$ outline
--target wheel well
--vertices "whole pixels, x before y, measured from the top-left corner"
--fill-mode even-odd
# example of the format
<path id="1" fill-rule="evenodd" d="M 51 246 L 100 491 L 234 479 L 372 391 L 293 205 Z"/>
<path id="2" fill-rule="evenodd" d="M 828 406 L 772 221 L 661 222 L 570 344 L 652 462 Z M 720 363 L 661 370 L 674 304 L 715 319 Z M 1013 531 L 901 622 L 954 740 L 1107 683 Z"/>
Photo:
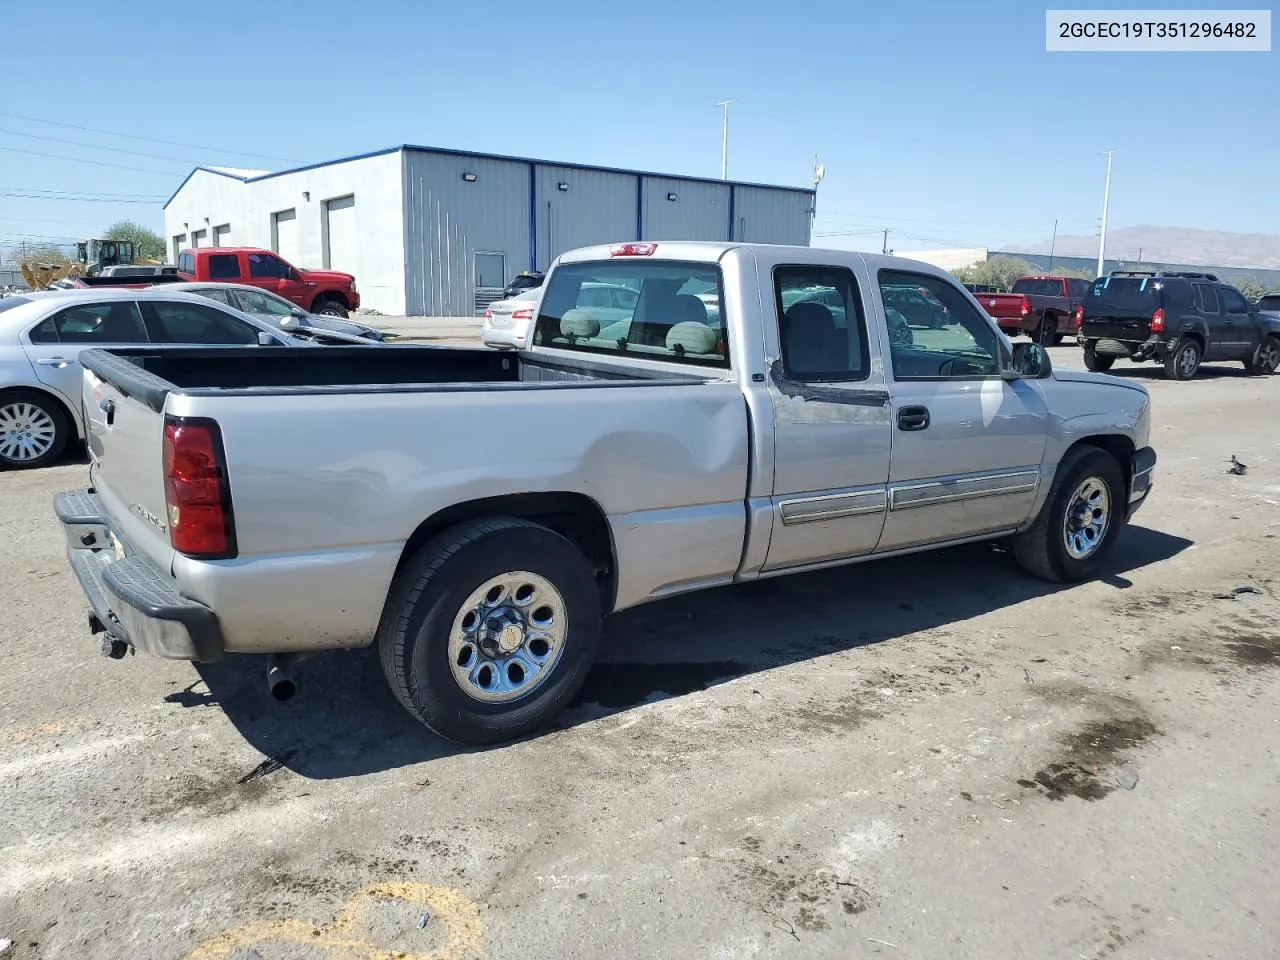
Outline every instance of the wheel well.
<path id="1" fill-rule="evenodd" d="M 1204 352 L 1206 342 L 1204 336 L 1200 332 L 1192 330 L 1182 334 L 1183 338 L 1196 341 L 1202 353 Z"/>
<path id="2" fill-rule="evenodd" d="M 1083 446 L 1093 446 L 1111 454 L 1118 463 L 1125 480 L 1126 492 L 1131 480 L 1132 456 L 1135 451 L 1135 446 L 1129 438 L 1121 435 L 1105 434 L 1087 437 L 1077 441 L 1072 445 L 1071 450 Z"/>
<path id="3" fill-rule="evenodd" d="M 345 309 L 350 309 L 350 304 L 347 298 L 340 292 L 329 291 L 317 295 L 313 302 L 311 312 L 313 312 L 321 305 L 329 301 L 336 301 L 342 305 Z"/>
<path id="4" fill-rule="evenodd" d="M 397 575 L 406 562 L 428 541 L 448 528 L 469 520 L 490 517 L 512 517 L 538 523 L 558 533 L 576 546 L 593 566 L 600 590 L 602 609 L 607 612 L 612 609 L 616 593 L 616 564 L 610 527 L 602 510 L 594 500 L 582 494 L 563 492 L 541 492 L 484 498 L 454 505 L 438 512 L 421 523 L 405 543 L 396 570 Z"/>
<path id="5" fill-rule="evenodd" d="M 78 441 L 84 438 L 82 433 L 78 418 L 74 416 L 69 406 L 58 396 L 45 389 L 31 386 L 16 386 L 12 387 L 0 388 L 0 399 L 7 395 L 21 392 L 34 393 L 46 398 L 53 402 L 65 417 L 67 422 L 75 432 L 74 439 Z"/>

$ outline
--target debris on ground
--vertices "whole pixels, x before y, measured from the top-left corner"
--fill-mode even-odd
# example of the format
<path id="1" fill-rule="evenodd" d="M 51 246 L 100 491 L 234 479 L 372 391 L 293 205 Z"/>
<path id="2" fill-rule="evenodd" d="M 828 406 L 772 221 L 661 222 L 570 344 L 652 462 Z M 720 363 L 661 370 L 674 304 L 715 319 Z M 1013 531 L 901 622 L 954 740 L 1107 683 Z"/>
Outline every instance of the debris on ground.
<path id="1" fill-rule="evenodd" d="M 12 941 L 7 938 L 0 938 L 0 957 L 8 954 L 12 946 Z"/>
<path id="2" fill-rule="evenodd" d="M 1243 476 L 1247 470 L 1247 466 L 1238 460 L 1236 456 L 1233 454 L 1230 459 L 1231 466 L 1227 471 L 1232 474 Z"/>
<path id="3" fill-rule="evenodd" d="M 238 780 L 238 784 L 245 784 L 262 778 L 283 768 L 285 763 L 297 752 L 291 750 L 283 754 L 278 758 L 268 758 Z"/>
<path id="4" fill-rule="evenodd" d="M 419 917 L 418 924 L 418 929 L 425 929 L 429 921 L 429 914 L 424 913 Z"/>
<path id="5" fill-rule="evenodd" d="M 1116 773 L 1115 778 L 1117 784 L 1126 790 L 1132 791 L 1136 786 L 1139 780 L 1139 776 L 1135 769 L 1127 767 Z"/>
<path id="6" fill-rule="evenodd" d="M 1214 599 L 1222 599 L 1226 600 L 1233 599 L 1240 595 L 1247 594 L 1253 594 L 1262 595 L 1262 590 L 1256 587 L 1249 585 L 1237 587 L 1228 593 L 1219 593 L 1213 595 Z"/>

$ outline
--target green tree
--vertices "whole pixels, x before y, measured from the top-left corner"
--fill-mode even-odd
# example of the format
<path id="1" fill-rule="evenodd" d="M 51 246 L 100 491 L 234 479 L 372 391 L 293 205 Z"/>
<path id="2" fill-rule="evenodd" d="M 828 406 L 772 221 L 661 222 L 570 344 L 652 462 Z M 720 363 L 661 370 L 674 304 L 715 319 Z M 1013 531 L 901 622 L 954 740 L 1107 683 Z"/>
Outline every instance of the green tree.
<path id="1" fill-rule="evenodd" d="M 46 263 L 61 265 L 72 263 L 72 257 L 64 250 L 55 246 L 44 246 L 29 245 L 11 247 L 6 256 L 6 260 L 13 264 L 25 262 Z"/>
<path id="2" fill-rule="evenodd" d="M 1007 256 L 996 256 L 984 261 L 979 261 L 970 266 L 956 269 L 951 272 L 963 283 L 988 284 L 1007 291 L 1018 277 L 1030 275 L 1035 276 L 1044 275 L 1063 276 L 1089 280 L 1094 279 L 1094 273 L 1088 270 L 1055 266 L 1052 271 L 1037 266 L 1022 258 Z"/>
<path id="3" fill-rule="evenodd" d="M 135 248 L 135 256 L 139 259 L 152 259 L 165 260 L 167 254 L 164 240 L 158 233 L 132 221 L 125 220 L 116 223 L 107 228 L 104 235 L 106 238 L 133 241 Z"/>
<path id="4" fill-rule="evenodd" d="M 1233 284 L 1251 301 L 1255 301 L 1271 291 L 1266 285 L 1259 281 L 1253 276 L 1236 279 Z"/>

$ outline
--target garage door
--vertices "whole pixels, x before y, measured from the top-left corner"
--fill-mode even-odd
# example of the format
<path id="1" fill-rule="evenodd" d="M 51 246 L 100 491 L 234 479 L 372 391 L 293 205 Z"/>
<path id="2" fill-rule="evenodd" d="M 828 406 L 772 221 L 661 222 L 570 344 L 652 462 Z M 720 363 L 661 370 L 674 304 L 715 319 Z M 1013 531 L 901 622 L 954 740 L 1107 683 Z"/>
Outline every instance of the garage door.
<path id="1" fill-rule="evenodd" d="M 231 228 L 229 224 L 225 224 L 213 227 L 213 245 L 216 247 L 230 245 L 231 239 Z"/>
<path id="2" fill-rule="evenodd" d="M 197 230 L 191 232 L 191 248 L 197 248 L 206 246 L 207 230 Z"/>
<path id="3" fill-rule="evenodd" d="M 284 260 L 298 266 L 298 239 L 296 213 L 294 209 L 273 213 L 273 248 Z"/>
<path id="4" fill-rule="evenodd" d="M 324 263 L 325 268 L 356 274 L 357 256 L 356 208 L 354 195 L 330 200 L 325 203 L 326 237 Z"/>

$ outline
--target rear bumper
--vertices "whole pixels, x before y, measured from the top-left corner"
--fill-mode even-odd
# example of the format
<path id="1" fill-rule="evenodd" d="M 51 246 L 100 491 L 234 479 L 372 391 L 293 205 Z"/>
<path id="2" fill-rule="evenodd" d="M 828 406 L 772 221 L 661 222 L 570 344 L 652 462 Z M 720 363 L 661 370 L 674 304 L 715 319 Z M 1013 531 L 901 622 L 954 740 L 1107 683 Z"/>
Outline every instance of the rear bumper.
<path id="1" fill-rule="evenodd" d="M 1157 460 L 1156 452 L 1149 446 L 1135 452 L 1131 457 L 1131 476 L 1126 511 L 1126 519 L 1132 516 L 1146 501 L 1152 489 L 1154 471 Z"/>
<path id="2" fill-rule="evenodd" d="M 1037 330 L 1039 325 L 1039 320 L 1033 316 L 1023 318 L 995 318 L 998 326 L 1004 332 L 1015 335 L 1022 334 L 1031 334 Z"/>
<path id="3" fill-rule="evenodd" d="M 56 495 L 53 506 L 66 534 L 68 559 L 92 609 L 91 632 L 101 631 L 139 651 L 168 659 L 208 662 L 220 659 L 225 646 L 217 617 L 210 609 L 181 595 L 173 578 L 131 547 L 111 522 L 93 490 L 65 491 Z"/>
<path id="4" fill-rule="evenodd" d="M 1124 340 L 1108 337 L 1099 337 L 1095 334 L 1091 335 L 1088 331 L 1083 331 L 1078 334 L 1080 340 L 1093 344 L 1095 355 L 1103 357 L 1126 358 L 1137 360 L 1157 359 L 1163 361 L 1167 356 L 1172 346 L 1171 342 L 1153 336 L 1143 340 Z"/>

